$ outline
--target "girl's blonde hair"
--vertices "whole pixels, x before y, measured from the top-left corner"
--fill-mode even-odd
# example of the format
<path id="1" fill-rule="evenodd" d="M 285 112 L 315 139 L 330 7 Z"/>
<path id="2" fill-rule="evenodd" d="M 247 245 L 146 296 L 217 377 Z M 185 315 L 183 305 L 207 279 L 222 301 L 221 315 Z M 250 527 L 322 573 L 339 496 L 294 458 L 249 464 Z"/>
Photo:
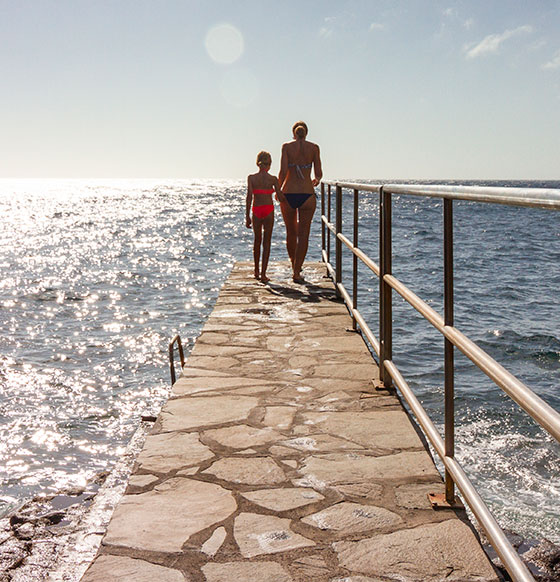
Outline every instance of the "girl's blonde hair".
<path id="1" fill-rule="evenodd" d="M 293 125 L 292 130 L 294 135 L 300 138 L 304 138 L 306 137 L 308 132 L 308 128 L 305 122 L 301 121 L 298 121 Z"/>
<path id="2" fill-rule="evenodd" d="M 259 167 L 264 166 L 270 166 L 271 164 L 271 154 L 265 151 L 260 151 L 257 156 L 256 163 Z"/>

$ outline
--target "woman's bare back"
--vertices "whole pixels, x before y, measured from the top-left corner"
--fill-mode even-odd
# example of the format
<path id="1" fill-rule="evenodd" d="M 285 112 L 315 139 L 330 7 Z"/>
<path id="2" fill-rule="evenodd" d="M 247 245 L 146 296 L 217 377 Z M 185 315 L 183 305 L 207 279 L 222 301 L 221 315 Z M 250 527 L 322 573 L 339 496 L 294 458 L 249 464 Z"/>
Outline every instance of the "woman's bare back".
<path id="1" fill-rule="evenodd" d="M 310 175 L 313 167 L 316 175 L 321 175 L 321 168 L 319 150 L 319 146 L 306 140 L 299 139 L 286 143 L 282 147 L 282 166 L 280 174 L 283 179 L 282 188 L 283 192 L 288 193 L 314 193 L 314 185 Z"/>

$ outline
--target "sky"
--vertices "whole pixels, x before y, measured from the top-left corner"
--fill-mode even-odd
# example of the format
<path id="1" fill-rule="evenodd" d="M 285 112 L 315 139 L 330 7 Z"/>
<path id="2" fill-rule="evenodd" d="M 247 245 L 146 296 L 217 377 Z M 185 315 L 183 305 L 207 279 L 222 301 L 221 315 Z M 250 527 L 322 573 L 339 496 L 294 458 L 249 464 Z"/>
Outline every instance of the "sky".
<path id="1" fill-rule="evenodd" d="M 281 143 L 290 140 L 293 122 L 302 119 L 310 126 L 308 139 L 320 145 L 326 179 L 560 179 L 560 0 L 475 0 L 469 1 L 383 0 L 0 0 L 0 178 L 241 178 L 255 170 L 256 153 L 267 149 L 273 156 L 272 172 L 277 172 Z"/>

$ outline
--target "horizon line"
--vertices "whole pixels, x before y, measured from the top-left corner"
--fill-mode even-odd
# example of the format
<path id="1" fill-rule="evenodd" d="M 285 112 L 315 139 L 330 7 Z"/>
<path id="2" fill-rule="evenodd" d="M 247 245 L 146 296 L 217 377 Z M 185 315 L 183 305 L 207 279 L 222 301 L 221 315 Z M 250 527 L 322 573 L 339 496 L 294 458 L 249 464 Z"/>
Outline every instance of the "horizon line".
<path id="1" fill-rule="evenodd" d="M 60 176 L 54 177 L 24 177 L 20 176 L 6 177 L 0 176 L 0 181 L 67 181 L 78 180 L 82 181 L 91 180 L 91 181 L 100 180 L 157 181 L 171 180 L 176 181 L 199 180 L 233 180 L 246 182 L 246 178 L 238 176 L 234 177 L 206 177 L 202 176 L 194 177 L 140 177 L 122 176 L 90 177 L 84 176 L 64 177 Z M 469 181 L 537 181 L 556 182 L 560 181 L 560 176 L 556 178 L 536 177 L 511 178 L 499 177 L 479 177 L 475 178 L 469 177 L 407 178 L 408 177 L 390 178 L 366 178 L 346 177 L 326 178 L 321 181 L 330 182 L 342 182 L 366 180 L 369 181 L 377 181 L 381 183 L 399 182 L 404 181 L 410 182 L 441 181 L 458 181 L 462 180 Z"/>

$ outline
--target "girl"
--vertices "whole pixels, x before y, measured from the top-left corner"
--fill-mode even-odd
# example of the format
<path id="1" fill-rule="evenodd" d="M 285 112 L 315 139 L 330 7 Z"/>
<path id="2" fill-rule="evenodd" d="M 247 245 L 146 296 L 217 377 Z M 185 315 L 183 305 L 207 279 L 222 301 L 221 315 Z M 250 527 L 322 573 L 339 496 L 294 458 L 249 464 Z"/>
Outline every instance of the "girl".
<path id="1" fill-rule="evenodd" d="M 275 176 L 269 174 L 271 163 L 271 156 L 268 152 L 262 151 L 258 154 L 256 163 L 259 168 L 258 172 L 248 176 L 246 204 L 246 224 L 247 228 L 253 227 L 254 237 L 253 255 L 254 259 L 254 277 L 265 283 L 269 281 L 266 271 L 268 265 L 274 221 L 274 209 L 272 194 L 276 192 L 276 199 L 283 199 L 278 180 Z M 259 269 L 259 264 L 261 245 L 262 243 L 262 268 Z"/>

